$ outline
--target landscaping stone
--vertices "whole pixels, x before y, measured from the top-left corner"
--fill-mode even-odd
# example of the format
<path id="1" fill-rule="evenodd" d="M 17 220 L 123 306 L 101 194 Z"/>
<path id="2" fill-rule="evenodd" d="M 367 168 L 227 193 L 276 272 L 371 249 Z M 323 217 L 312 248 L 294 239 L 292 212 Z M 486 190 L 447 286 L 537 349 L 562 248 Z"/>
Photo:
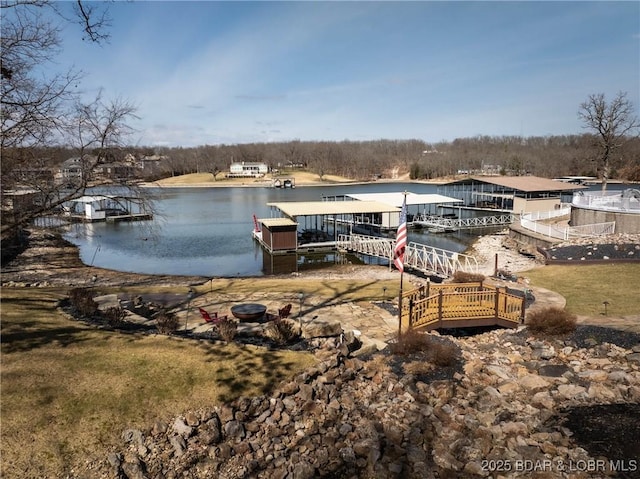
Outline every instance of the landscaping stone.
<path id="1" fill-rule="evenodd" d="M 316 350 L 318 364 L 275 389 L 271 395 L 245 398 L 203 411 L 187 413 L 174 419 L 168 429 L 156 423 L 148 433 L 125 432 L 122 450 L 105 460 L 114 477 L 159 479 L 172 477 L 207 478 L 279 478 L 346 477 L 358 478 L 489 477 L 531 477 L 532 471 L 522 465 L 540 463 L 567 464 L 596 459 L 572 439 L 573 434 L 559 419 L 549 422 L 563 408 L 595 404 L 634 402 L 640 399 L 640 366 L 630 358 L 632 351 L 606 342 L 594 350 L 562 346 L 558 341 L 508 341 L 509 331 L 495 331 L 476 336 L 451 340 L 460 348 L 464 363 L 448 380 L 431 380 L 381 367 L 376 354 L 361 360 L 341 353 L 341 342 L 330 338 Z M 552 364 L 537 364 L 539 350 L 556 351 Z M 547 478 L 567 478 L 565 471 L 551 466 L 542 471 Z M 509 472 L 497 470 L 499 464 L 512 468 Z"/>

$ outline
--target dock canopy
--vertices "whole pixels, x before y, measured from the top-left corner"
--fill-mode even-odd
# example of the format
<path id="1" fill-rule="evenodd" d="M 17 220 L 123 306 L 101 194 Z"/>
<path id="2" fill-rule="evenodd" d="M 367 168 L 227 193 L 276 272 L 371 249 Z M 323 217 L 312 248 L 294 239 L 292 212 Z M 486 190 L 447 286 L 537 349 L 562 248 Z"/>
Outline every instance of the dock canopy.
<path id="1" fill-rule="evenodd" d="M 401 209 L 404 198 L 404 193 L 398 192 L 388 192 L 386 193 L 376 193 L 354 194 L 349 194 L 345 196 L 361 201 L 374 201 L 390 205 Z M 415 205 L 426 205 L 450 203 L 462 203 L 463 200 L 438 194 L 423 194 L 407 193 L 406 200 L 408 206 Z"/>
<path id="2" fill-rule="evenodd" d="M 399 212 L 401 208 L 392 206 L 388 204 L 375 201 L 313 201 L 309 202 L 289 202 L 267 203 L 267 206 L 277 209 L 290 218 L 294 218 L 300 216 L 347 215 Z"/>

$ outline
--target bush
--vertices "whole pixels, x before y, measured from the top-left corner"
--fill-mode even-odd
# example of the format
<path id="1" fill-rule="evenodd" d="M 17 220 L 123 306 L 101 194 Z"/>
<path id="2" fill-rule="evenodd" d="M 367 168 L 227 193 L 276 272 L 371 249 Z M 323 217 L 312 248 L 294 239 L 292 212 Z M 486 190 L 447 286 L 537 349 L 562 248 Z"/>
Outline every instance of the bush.
<path id="1" fill-rule="evenodd" d="M 557 307 L 547 307 L 528 314 L 526 324 L 528 328 L 533 334 L 540 335 L 547 335 L 551 336 L 567 334 L 572 332 L 576 329 L 577 321 L 577 317 L 568 311 Z"/>
<path id="2" fill-rule="evenodd" d="M 410 330 L 400 335 L 398 341 L 390 346 L 392 354 L 404 354 L 423 353 L 425 360 L 434 365 L 439 366 L 449 366 L 454 364 L 458 357 L 458 349 L 456 345 L 448 339 L 422 333 L 415 330 Z"/>
<path id="3" fill-rule="evenodd" d="M 127 315 L 126 311 L 121 307 L 112 307 L 105 310 L 102 314 L 106 321 L 110 326 L 115 327 L 122 326 L 125 322 Z"/>
<path id="4" fill-rule="evenodd" d="M 483 275 L 478 273 L 470 273 L 462 271 L 455 271 L 452 278 L 452 283 L 460 283 L 481 282 L 487 278 Z"/>
<path id="5" fill-rule="evenodd" d="M 228 343 L 233 341 L 237 333 L 237 324 L 234 320 L 227 318 L 219 320 L 216 326 L 219 335 L 224 341 Z"/>
<path id="6" fill-rule="evenodd" d="M 269 323 L 265 331 L 265 335 L 269 338 L 273 340 L 278 344 L 286 344 L 291 342 L 298 338 L 300 334 L 299 329 L 295 323 L 284 318 L 278 318 Z"/>
<path id="7" fill-rule="evenodd" d="M 157 328 L 159 333 L 164 334 L 171 334 L 178 330 L 179 326 L 179 321 L 175 314 L 162 309 L 157 313 L 156 318 L 156 322 Z"/>
<path id="8" fill-rule="evenodd" d="M 70 291 L 69 296 L 70 302 L 73 308 L 82 316 L 90 318 L 96 314 L 98 310 L 98 303 L 93 298 L 93 290 L 86 288 L 75 288 Z"/>

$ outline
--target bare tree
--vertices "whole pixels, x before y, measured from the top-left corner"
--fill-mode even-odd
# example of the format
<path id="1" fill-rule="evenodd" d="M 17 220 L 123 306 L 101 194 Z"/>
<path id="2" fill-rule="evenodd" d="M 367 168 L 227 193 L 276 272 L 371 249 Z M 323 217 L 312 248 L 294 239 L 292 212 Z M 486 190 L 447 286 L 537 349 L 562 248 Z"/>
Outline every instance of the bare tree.
<path id="1" fill-rule="evenodd" d="M 627 97 L 626 92 L 619 92 L 611 102 L 607 102 L 603 93 L 593 94 L 588 97 L 587 101 L 581 104 L 578 117 L 584 121 L 584 127 L 594 133 L 599 153 L 598 161 L 602 177 L 602 192 L 606 191 L 607 181 L 610 175 L 614 152 L 619 149 L 632 137 L 637 135 L 636 130 L 640 127 L 640 123 L 634 112 L 633 104 Z"/>
<path id="2" fill-rule="evenodd" d="M 109 37 L 104 30 L 108 23 L 108 17 L 102 5 L 76 2 L 74 19 L 67 18 L 58 10 L 59 4 L 45 0 L 0 0 L 2 13 L 0 62 L 1 76 L 0 151 L 2 155 L 1 190 L 3 208 L 11 203 L 12 209 L 2 214 L 2 238 L 13 234 L 36 218 L 50 214 L 67 201 L 83 195 L 88 188 L 98 183 L 95 167 L 111 158 L 131 131 L 127 123 L 135 116 L 135 107 L 124 100 L 105 101 L 101 92 L 95 100 L 84 104 L 80 102 L 78 86 L 81 74 L 70 69 L 63 73 L 47 73 L 55 70 L 55 59 L 62 46 L 54 18 L 81 23 L 86 40 L 99 43 Z M 82 174 L 71 181 L 56 181 L 53 172 L 58 163 L 42 152 L 55 145 L 71 146 L 78 158 Z M 34 202 L 16 201 L 15 191 L 35 193 Z M 48 9 L 59 15 L 44 17 L 44 9 Z"/>

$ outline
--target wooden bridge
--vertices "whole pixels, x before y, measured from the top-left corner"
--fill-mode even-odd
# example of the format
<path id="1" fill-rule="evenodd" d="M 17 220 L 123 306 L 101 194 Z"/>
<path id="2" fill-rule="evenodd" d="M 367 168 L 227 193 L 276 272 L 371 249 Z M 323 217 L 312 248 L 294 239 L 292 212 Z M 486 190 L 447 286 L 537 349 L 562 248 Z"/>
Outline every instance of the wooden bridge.
<path id="1" fill-rule="evenodd" d="M 477 274 L 479 270 L 477 260 L 471 256 L 413 242 L 409 242 L 405 251 L 404 262 L 405 266 L 427 274 L 442 277 L 448 277 L 457 271 Z M 352 235 L 339 235 L 337 246 L 339 250 L 354 252 L 387 259 L 392 263 L 395 239 L 371 236 L 350 234 Z"/>
<path id="2" fill-rule="evenodd" d="M 460 328 L 495 325 L 514 328 L 524 322 L 526 302 L 525 297 L 509 293 L 506 288 L 500 288 L 478 282 L 472 283 L 457 283 L 435 284 L 430 283 L 417 289 L 403 293 L 401 300 L 401 331 L 407 331 L 411 329 L 422 329 L 429 330 L 443 328 Z"/>
<path id="3" fill-rule="evenodd" d="M 496 216 L 483 216 L 461 219 L 444 218 L 439 216 L 425 215 L 416 216 L 411 224 L 426 227 L 435 232 L 453 231 L 463 229 L 469 229 L 496 226 L 502 226 L 510 224 L 514 222 L 517 216 L 513 214 L 505 214 Z"/>

